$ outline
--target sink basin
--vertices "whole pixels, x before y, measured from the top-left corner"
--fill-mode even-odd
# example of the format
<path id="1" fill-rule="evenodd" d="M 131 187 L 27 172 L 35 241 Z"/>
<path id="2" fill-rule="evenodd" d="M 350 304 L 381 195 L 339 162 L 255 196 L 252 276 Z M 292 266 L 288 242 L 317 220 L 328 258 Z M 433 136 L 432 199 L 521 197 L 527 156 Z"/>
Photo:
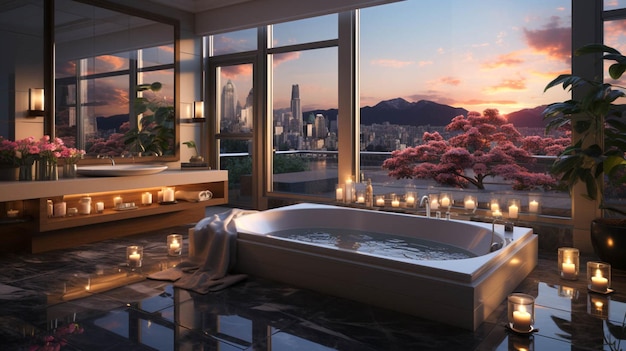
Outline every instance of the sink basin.
<path id="1" fill-rule="evenodd" d="M 77 174 L 85 176 L 133 176 L 155 174 L 166 170 L 169 166 L 159 165 L 147 165 L 134 164 L 130 165 L 106 165 L 82 166 L 77 168 Z"/>

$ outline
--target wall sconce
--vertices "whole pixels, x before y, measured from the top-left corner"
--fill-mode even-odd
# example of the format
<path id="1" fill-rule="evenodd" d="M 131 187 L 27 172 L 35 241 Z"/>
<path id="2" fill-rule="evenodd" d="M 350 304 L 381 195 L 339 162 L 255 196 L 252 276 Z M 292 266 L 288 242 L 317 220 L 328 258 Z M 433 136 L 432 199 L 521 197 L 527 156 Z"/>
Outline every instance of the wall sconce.
<path id="1" fill-rule="evenodd" d="M 29 104 L 28 117 L 35 117 L 44 116 L 44 88 L 30 88 L 29 91 Z"/>
<path id="2" fill-rule="evenodd" d="M 202 101 L 194 101 L 194 110 L 193 119 L 196 120 L 203 120 L 205 119 L 204 112 L 204 102 Z"/>

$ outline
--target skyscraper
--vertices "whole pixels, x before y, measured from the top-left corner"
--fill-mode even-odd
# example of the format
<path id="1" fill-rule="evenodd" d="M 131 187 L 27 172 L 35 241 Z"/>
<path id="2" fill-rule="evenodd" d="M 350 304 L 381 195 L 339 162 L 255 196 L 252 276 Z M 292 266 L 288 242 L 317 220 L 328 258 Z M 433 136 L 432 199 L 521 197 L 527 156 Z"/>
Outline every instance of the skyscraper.
<path id="1" fill-rule="evenodd" d="M 292 85 L 291 102 L 291 112 L 294 119 L 298 125 L 296 131 L 302 132 L 303 121 L 302 118 L 302 112 L 300 99 L 299 88 L 299 84 Z"/>
<path id="2" fill-rule="evenodd" d="M 236 110 L 237 102 L 237 93 L 234 84 L 229 80 L 223 87 L 221 98 L 221 116 L 222 126 L 229 126 L 235 124 L 237 116 Z"/>

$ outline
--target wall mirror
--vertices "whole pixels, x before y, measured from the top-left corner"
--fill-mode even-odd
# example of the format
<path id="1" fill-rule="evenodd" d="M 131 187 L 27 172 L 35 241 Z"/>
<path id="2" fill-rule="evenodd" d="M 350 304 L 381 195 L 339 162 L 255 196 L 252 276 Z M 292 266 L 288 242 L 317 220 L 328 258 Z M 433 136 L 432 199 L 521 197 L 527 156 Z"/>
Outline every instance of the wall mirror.
<path id="1" fill-rule="evenodd" d="M 55 53 L 54 76 L 55 85 L 54 116 L 54 126 L 55 136 L 61 138 L 67 146 L 85 149 L 87 157 L 110 156 L 117 158 L 131 158 L 135 161 L 178 161 L 177 100 L 177 68 L 178 22 L 119 5 L 114 5 L 101 1 L 56 0 L 54 17 L 55 27 Z"/>

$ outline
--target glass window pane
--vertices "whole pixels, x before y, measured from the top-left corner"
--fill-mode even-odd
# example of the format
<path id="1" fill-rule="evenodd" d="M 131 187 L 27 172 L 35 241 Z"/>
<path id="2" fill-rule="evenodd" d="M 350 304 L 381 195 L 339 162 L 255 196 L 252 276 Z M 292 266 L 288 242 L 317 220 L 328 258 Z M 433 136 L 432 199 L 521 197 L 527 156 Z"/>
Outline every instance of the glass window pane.
<path id="1" fill-rule="evenodd" d="M 225 33 L 223 34 L 217 34 L 213 36 L 213 56 L 249 51 L 256 50 L 257 48 L 257 28 L 249 29 Z"/>
<path id="2" fill-rule="evenodd" d="M 233 204 L 250 203 L 252 194 L 252 160 L 251 151 L 252 145 L 251 140 L 219 139 L 220 155 L 220 162 L 219 169 L 228 170 L 229 203 Z"/>
<path id="3" fill-rule="evenodd" d="M 604 0 L 604 10 L 611 10 L 625 8 L 626 6 L 626 0 Z"/>
<path id="4" fill-rule="evenodd" d="M 253 64 L 240 64 L 242 65 L 224 66 L 219 68 L 219 73 L 217 86 L 221 88 L 218 93 L 218 102 L 217 111 L 220 133 L 250 133 L 253 129 L 253 97 L 252 82 Z"/>
<path id="5" fill-rule="evenodd" d="M 334 39 L 338 38 L 338 23 L 337 14 L 328 15 L 278 24 L 273 25 L 273 38 L 270 46 L 275 48 L 278 47 L 306 43 Z"/>
<path id="6" fill-rule="evenodd" d="M 170 64 L 174 64 L 174 45 L 172 44 L 156 47 L 143 49 L 139 50 L 138 68 L 142 68 L 159 65 Z"/>
<path id="7" fill-rule="evenodd" d="M 127 70 L 129 66 L 128 52 L 124 52 L 119 54 L 109 55 L 104 55 L 93 57 L 88 58 L 83 60 L 85 64 L 83 75 L 97 74 L 102 73 L 113 72 L 123 70 Z"/>
<path id="8" fill-rule="evenodd" d="M 551 89 L 544 93 L 545 85 L 559 74 L 570 72 L 571 4 L 568 0 L 508 2 L 492 0 L 478 2 L 426 0 L 400 2 L 361 10 L 360 75 L 361 130 L 361 170 L 365 178 L 372 178 L 376 194 L 404 194 L 408 187 L 417 187 L 419 194 L 455 192 L 457 204 L 462 206 L 463 192 L 478 192 L 484 199 L 478 201 L 484 208 L 490 196 L 511 197 L 513 193 L 522 200 L 523 211 L 528 211 L 529 191 L 541 191 L 552 208 L 543 207 L 544 212 L 552 211 L 556 215 L 569 215 L 571 206 L 568 193 L 546 190 L 539 181 L 547 174 L 554 152 L 570 142 L 565 131 L 545 138 L 542 112 L 547 104 L 568 99 L 569 95 L 561 89 Z M 509 150 L 526 150 L 531 157 L 523 161 L 515 156 L 499 163 L 477 158 L 477 151 L 493 155 L 507 145 L 513 146 Z M 508 136 L 481 145 L 468 145 L 477 134 L 466 134 L 466 130 L 447 127 L 457 115 L 477 133 L 488 138 L 500 135 Z M 406 149 L 416 151 L 405 159 L 391 156 L 391 151 Z M 511 130 L 504 123 L 510 123 L 521 135 L 518 141 L 507 135 Z M 469 154 L 455 155 L 455 150 L 469 150 Z M 429 161 L 420 155 L 438 155 Z M 498 175 L 480 178 L 494 170 Z M 381 167 L 386 159 L 391 159 L 385 168 Z M 426 144 L 432 149 L 416 148 Z M 459 168 L 462 160 L 470 162 Z M 408 168 L 400 162 L 408 160 Z M 531 150 L 529 146 L 542 145 Z"/>
<path id="9" fill-rule="evenodd" d="M 338 178 L 337 161 L 337 117 L 338 95 L 337 48 L 329 48 L 273 55 L 273 82 L 272 93 L 274 146 L 273 171 L 273 190 L 281 192 L 334 196 L 334 187 Z"/>

